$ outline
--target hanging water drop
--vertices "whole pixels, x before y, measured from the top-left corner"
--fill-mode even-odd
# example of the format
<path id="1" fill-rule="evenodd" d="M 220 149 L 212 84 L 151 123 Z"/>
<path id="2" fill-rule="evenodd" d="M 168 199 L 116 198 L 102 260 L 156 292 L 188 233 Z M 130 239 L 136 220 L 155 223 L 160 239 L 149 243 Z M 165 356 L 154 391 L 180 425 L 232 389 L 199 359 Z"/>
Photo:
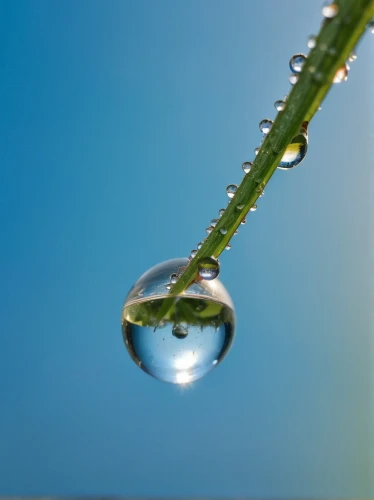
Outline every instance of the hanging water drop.
<path id="1" fill-rule="evenodd" d="M 172 328 L 172 335 L 178 339 L 185 339 L 188 335 L 188 328 L 180 324 L 175 324 Z"/>
<path id="2" fill-rule="evenodd" d="M 325 18 L 330 19 L 334 18 L 338 13 L 339 12 L 339 8 L 337 4 L 335 3 L 326 2 L 323 6 L 322 9 L 322 14 Z"/>
<path id="3" fill-rule="evenodd" d="M 308 122 L 303 122 L 302 126 L 298 134 L 295 136 L 287 147 L 285 152 L 278 167 L 276 168 L 287 170 L 292 168 L 298 165 L 304 158 L 306 154 L 308 145 L 308 139 L 307 130 Z"/>
<path id="4" fill-rule="evenodd" d="M 197 252 L 197 250 L 193 249 L 195 250 L 191 250 L 190 254 L 191 258 L 194 258 L 196 256 Z"/>
<path id="5" fill-rule="evenodd" d="M 223 208 L 219 210 L 219 216 L 222 217 L 223 213 L 224 215 L 225 209 Z"/>
<path id="6" fill-rule="evenodd" d="M 293 85 L 298 81 L 299 77 L 299 75 L 294 73 L 289 76 L 289 81 L 291 85 Z"/>
<path id="7" fill-rule="evenodd" d="M 219 220 L 220 219 L 213 218 L 215 219 L 212 219 L 210 223 L 211 225 L 211 227 L 215 227 L 217 224 Z"/>
<path id="8" fill-rule="evenodd" d="M 307 44 L 308 48 L 312 49 L 315 48 L 317 39 L 316 38 L 314 35 L 310 35 L 307 41 Z"/>
<path id="9" fill-rule="evenodd" d="M 334 77 L 333 82 L 334 83 L 340 83 L 346 81 L 348 77 L 349 66 L 346 64 L 343 65 L 343 66 L 338 69 Z"/>
<path id="10" fill-rule="evenodd" d="M 220 267 L 218 261 L 212 257 L 203 257 L 198 263 L 198 271 L 201 278 L 208 281 L 216 279 L 218 276 L 220 271 Z"/>
<path id="11" fill-rule="evenodd" d="M 241 221 L 240 224 L 244 225 L 247 221 L 245 216 Z"/>
<path id="12" fill-rule="evenodd" d="M 238 186 L 234 184 L 231 184 L 227 186 L 226 191 L 227 194 L 230 199 L 232 199 L 234 196 L 238 188 Z"/>
<path id="13" fill-rule="evenodd" d="M 259 155 L 258 154 L 260 150 L 260 147 L 257 147 L 257 149 L 256 147 L 254 151 L 255 155 Z"/>
<path id="14" fill-rule="evenodd" d="M 279 112 L 279 111 L 283 111 L 285 107 L 285 102 L 282 100 L 277 100 L 274 104 L 275 109 Z"/>
<path id="15" fill-rule="evenodd" d="M 259 124 L 260 131 L 264 134 L 267 135 L 270 130 L 272 126 L 273 122 L 269 119 L 263 119 Z"/>
<path id="16" fill-rule="evenodd" d="M 300 73 L 307 58 L 306 55 L 302 54 L 297 54 L 293 55 L 289 62 L 289 66 L 291 71 L 294 73 Z"/>
<path id="17" fill-rule="evenodd" d="M 198 242 L 197 249 L 198 250 L 200 250 L 202 246 L 202 242 L 200 242 L 199 244 Z"/>
<path id="18" fill-rule="evenodd" d="M 244 162 L 242 165 L 242 169 L 245 174 L 248 174 L 250 171 L 253 165 L 252 162 Z"/>
<path id="19" fill-rule="evenodd" d="M 231 244 L 228 243 L 225 248 L 225 250 L 230 250 L 231 248 Z"/>
<path id="20" fill-rule="evenodd" d="M 210 227 L 206 228 L 207 235 L 208 234 L 209 234 L 213 231 L 213 227 Z"/>
<path id="21" fill-rule="evenodd" d="M 255 203 L 249 210 L 252 212 L 256 211 L 257 210 L 257 206 Z"/>

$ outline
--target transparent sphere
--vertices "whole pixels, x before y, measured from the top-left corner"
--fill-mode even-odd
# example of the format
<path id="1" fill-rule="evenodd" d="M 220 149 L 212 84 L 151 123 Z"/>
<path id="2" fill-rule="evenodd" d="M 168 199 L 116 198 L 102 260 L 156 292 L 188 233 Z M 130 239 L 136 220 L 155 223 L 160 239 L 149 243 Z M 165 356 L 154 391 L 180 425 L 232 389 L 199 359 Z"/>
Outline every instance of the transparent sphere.
<path id="1" fill-rule="evenodd" d="M 174 297 L 168 294 L 165 286 L 170 282 L 170 275 L 174 273 L 178 274 L 182 268 L 188 265 L 188 259 L 182 258 L 167 261 L 157 265 L 142 275 L 130 290 L 124 304 L 122 314 L 122 333 L 128 352 L 137 365 L 147 373 L 161 381 L 178 384 L 185 384 L 201 378 L 215 367 L 226 355 L 233 341 L 235 326 L 235 314 L 231 299 L 223 284 L 217 279 L 212 281 L 200 280 L 194 283 L 182 294 Z"/>

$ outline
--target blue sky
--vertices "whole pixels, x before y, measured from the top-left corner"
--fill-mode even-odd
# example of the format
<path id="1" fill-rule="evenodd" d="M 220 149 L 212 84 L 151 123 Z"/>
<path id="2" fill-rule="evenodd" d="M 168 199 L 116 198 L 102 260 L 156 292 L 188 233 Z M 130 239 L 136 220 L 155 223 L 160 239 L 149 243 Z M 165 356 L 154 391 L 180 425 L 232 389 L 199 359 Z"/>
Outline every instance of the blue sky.
<path id="1" fill-rule="evenodd" d="M 237 330 L 234 346 L 221 366 L 186 390 L 156 381 L 139 370 L 128 356 L 121 336 L 120 319 L 122 303 L 131 285 L 145 270 L 162 261 L 187 255 L 203 237 L 208 223 L 227 202 L 225 186 L 242 180 L 241 162 L 252 160 L 261 139 L 258 122 L 275 116 L 274 102 L 289 91 L 288 61 L 294 53 L 307 51 L 306 38 L 320 29 L 320 2 L 177 1 L 0 1 L 0 192 L 1 218 L 0 493 L 12 495 L 58 494 L 63 495 L 105 494 L 170 496 L 335 497 L 368 497 L 374 494 L 370 471 L 374 469 L 372 308 L 373 296 L 373 96 L 373 36 L 364 37 L 346 83 L 334 87 L 309 128 L 309 152 L 304 162 L 291 172 L 276 172 L 254 212 L 221 260 L 221 277 L 236 306 Z"/>

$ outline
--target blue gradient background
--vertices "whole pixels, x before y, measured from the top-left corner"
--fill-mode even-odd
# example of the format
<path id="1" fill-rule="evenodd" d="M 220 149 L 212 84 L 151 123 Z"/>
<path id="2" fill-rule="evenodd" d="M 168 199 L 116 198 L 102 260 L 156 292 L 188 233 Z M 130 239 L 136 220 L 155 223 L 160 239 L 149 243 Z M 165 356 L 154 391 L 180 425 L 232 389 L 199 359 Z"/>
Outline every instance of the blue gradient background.
<path id="1" fill-rule="evenodd" d="M 318 31 L 321 19 L 319 1 L 153 1 L 0 1 L 0 215 L 1 219 L 0 456 L 0 494 L 91 494 L 286 497 L 374 497 L 373 374 L 373 201 L 373 72 L 374 38 L 368 35 L 361 43 L 347 83 L 335 86 L 309 128 L 309 154 L 302 165 L 291 172 L 276 172 L 255 212 L 222 258 L 222 279 L 237 306 L 237 338 L 223 365 L 199 382 L 185 389 L 160 383 L 140 371 L 128 357 L 120 332 L 121 305 L 130 286 L 144 271 L 158 262 L 187 254 L 204 237 L 206 225 L 226 203 L 225 186 L 242 180 L 241 162 L 253 160 L 253 150 L 260 143 L 259 120 L 276 116 L 272 103 L 288 92 L 288 60 L 293 53 L 306 51 L 306 36 Z"/>

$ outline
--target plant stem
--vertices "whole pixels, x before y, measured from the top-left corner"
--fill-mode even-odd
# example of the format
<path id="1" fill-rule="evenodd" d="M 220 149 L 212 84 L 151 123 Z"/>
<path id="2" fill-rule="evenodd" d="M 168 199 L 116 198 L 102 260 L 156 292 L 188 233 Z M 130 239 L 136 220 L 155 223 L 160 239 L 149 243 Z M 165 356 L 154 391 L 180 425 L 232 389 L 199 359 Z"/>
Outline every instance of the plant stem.
<path id="1" fill-rule="evenodd" d="M 237 191 L 216 226 L 208 236 L 201 248 L 181 275 L 170 292 L 171 296 L 182 293 L 196 278 L 198 261 L 202 258 L 209 256 L 218 257 L 228 244 L 235 231 L 254 203 L 275 171 L 288 145 L 300 129 L 302 122 L 310 122 L 333 83 L 333 79 L 338 69 L 343 66 L 365 30 L 367 23 L 374 17 L 374 0 L 337 0 L 338 13 L 333 19 L 324 19 L 315 47 L 309 54 L 299 78 L 290 93 L 284 110 L 279 112 L 254 161 L 252 169 L 245 176 Z"/>

